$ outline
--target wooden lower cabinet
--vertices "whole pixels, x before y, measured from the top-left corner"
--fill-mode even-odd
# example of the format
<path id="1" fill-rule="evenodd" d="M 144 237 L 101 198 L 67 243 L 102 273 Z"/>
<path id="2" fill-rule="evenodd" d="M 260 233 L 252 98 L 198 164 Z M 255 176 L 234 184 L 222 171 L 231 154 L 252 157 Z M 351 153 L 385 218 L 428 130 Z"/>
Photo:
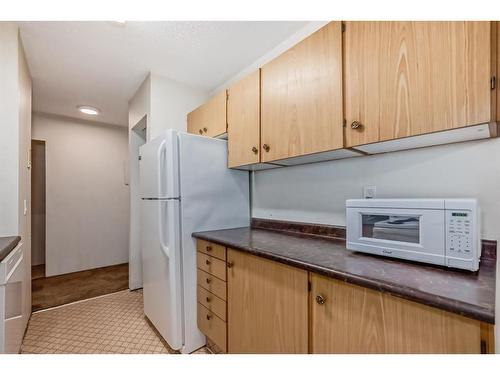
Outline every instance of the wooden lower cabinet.
<path id="1" fill-rule="evenodd" d="M 228 248 L 227 254 L 228 264 L 227 282 L 228 292 L 228 353 L 308 353 L 308 275 L 306 271 L 234 250 Z"/>
<path id="2" fill-rule="evenodd" d="M 311 273 L 311 353 L 481 353 L 481 323 L 475 320 L 376 291 Z"/>
<path id="3" fill-rule="evenodd" d="M 198 327 L 222 352 L 233 353 L 397 353 L 494 353 L 494 325 L 489 324 L 381 292 L 312 273 L 260 257 L 204 241 L 199 241 L 198 250 L 205 250 L 227 259 L 225 281 L 220 278 L 222 272 L 217 268 L 206 267 L 206 262 L 224 261 L 198 252 Z"/>

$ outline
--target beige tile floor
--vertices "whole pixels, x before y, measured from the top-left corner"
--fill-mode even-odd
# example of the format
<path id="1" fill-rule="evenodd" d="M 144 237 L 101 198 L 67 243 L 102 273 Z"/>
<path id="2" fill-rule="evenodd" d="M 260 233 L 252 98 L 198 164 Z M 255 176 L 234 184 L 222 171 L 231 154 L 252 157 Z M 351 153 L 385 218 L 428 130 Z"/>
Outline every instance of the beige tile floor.
<path id="1" fill-rule="evenodd" d="M 76 354 L 92 353 L 97 354 L 113 353 L 128 354 L 162 354 L 175 353 L 158 335 L 143 315 L 143 298 L 142 291 L 125 291 L 119 292 L 54 308 L 33 313 L 28 325 L 27 331 L 21 347 L 21 353 L 32 354 L 57 354 L 61 353 Z M 208 349 L 202 348 L 195 353 L 210 353 Z"/>

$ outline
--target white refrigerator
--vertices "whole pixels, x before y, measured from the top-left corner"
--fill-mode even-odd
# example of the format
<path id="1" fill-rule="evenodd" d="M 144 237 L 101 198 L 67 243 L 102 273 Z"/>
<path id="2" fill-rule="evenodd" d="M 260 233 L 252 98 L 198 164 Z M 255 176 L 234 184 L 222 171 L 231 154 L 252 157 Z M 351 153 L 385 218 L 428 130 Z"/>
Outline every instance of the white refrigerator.
<path id="1" fill-rule="evenodd" d="M 205 344 L 205 337 L 197 328 L 196 243 L 191 232 L 248 226 L 250 221 L 249 198 L 249 172 L 227 169 L 227 141 L 199 136 L 167 129 L 161 136 L 148 142 L 140 148 L 141 239 L 141 248 L 143 272 L 144 313 L 171 347 L 184 353 L 191 353 Z"/>

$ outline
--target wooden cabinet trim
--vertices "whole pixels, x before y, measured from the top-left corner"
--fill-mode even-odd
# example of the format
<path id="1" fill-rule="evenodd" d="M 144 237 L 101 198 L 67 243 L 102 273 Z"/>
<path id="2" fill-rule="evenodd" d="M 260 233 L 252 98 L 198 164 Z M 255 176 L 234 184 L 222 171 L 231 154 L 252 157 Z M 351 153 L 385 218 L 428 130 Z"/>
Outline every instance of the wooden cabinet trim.
<path id="1" fill-rule="evenodd" d="M 225 246 L 213 243 L 203 240 L 197 240 L 197 251 L 224 261 L 226 260 L 226 250 Z"/>
<path id="2" fill-rule="evenodd" d="M 212 312 L 198 302 L 197 307 L 197 320 L 199 329 L 206 335 L 221 349 L 225 352 L 227 351 L 227 327 L 225 322 Z"/>
<path id="3" fill-rule="evenodd" d="M 342 77 L 342 34 L 340 21 L 333 21 L 309 36 L 261 68 L 261 162 L 269 162 L 287 158 L 343 148 Z"/>
<path id="4" fill-rule="evenodd" d="M 491 118 L 491 93 L 489 89 L 490 69 L 484 61 L 490 59 L 490 22 L 476 22 L 433 22 L 409 21 L 401 22 L 387 21 L 361 22 L 351 21 L 346 23 L 346 31 L 344 35 L 344 70 L 346 133 L 346 147 L 359 145 L 489 122 Z M 357 129 L 352 129 L 351 125 L 356 120 L 363 125 Z"/>
<path id="5" fill-rule="evenodd" d="M 198 285 L 216 295 L 220 298 L 226 301 L 227 299 L 227 291 L 226 282 L 225 282 L 210 274 L 202 270 L 198 269 L 197 272 L 197 279 Z"/>
<path id="6" fill-rule="evenodd" d="M 469 318 L 410 301 L 381 292 L 318 275 L 312 273 L 311 307 L 311 352 L 316 353 L 480 353 L 480 322 Z M 323 305 L 318 304 L 315 299 L 320 294 L 325 301 Z"/>
<path id="7" fill-rule="evenodd" d="M 226 314 L 227 306 L 226 302 L 219 297 L 205 289 L 198 284 L 197 291 L 197 301 L 202 305 L 215 314 L 224 321 L 226 321 Z"/>
<path id="8" fill-rule="evenodd" d="M 228 262 L 232 262 L 232 267 L 228 271 L 228 352 L 233 353 L 308 353 L 307 327 L 308 323 L 307 306 L 308 302 L 307 279 L 307 272 L 297 268 L 228 248 Z"/>
<path id="9" fill-rule="evenodd" d="M 197 251 L 197 260 L 198 268 L 222 280 L 222 281 L 226 281 L 226 262 L 211 256 L 205 254 Z"/>
<path id="10" fill-rule="evenodd" d="M 260 115 L 261 111 L 260 106 L 260 69 L 258 69 L 230 87 L 228 91 L 227 116 L 228 124 L 228 168 L 252 164 L 259 163 L 261 154 L 260 145 Z"/>

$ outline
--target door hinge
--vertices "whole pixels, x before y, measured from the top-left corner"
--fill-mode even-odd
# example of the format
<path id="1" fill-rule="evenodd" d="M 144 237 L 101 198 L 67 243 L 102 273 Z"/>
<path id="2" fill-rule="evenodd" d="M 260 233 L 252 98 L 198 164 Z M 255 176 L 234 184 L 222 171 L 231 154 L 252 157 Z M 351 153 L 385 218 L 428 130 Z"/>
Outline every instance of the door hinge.
<path id="1" fill-rule="evenodd" d="M 310 292 L 312 288 L 311 282 L 309 280 L 308 282 L 308 292 Z"/>
<path id="2" fill-rule="evenodd" d="M 226 100 L 230 99 L 229 98 L 229 93 L 227 89 L 226 91 Z"/>
<path id="3" fill-rule="evenodd" d="M 346 119 L 343 119 L 343 127 L 346 127 L 347 121 L 346 123 Z"/>
<path id="4" fill-rule="evenodd" d="M 496 87 L 496 77 L 494 76 L 492 76 L 490 80 L 490 84 L 491 90 L 494 90 Z"/>
<path id="5" fill-rule="evenodd" d="M 346 30 L 346 26 L 344 22 L 342 22 L 341 25 L 341 32 L 345 32 Z"/>

